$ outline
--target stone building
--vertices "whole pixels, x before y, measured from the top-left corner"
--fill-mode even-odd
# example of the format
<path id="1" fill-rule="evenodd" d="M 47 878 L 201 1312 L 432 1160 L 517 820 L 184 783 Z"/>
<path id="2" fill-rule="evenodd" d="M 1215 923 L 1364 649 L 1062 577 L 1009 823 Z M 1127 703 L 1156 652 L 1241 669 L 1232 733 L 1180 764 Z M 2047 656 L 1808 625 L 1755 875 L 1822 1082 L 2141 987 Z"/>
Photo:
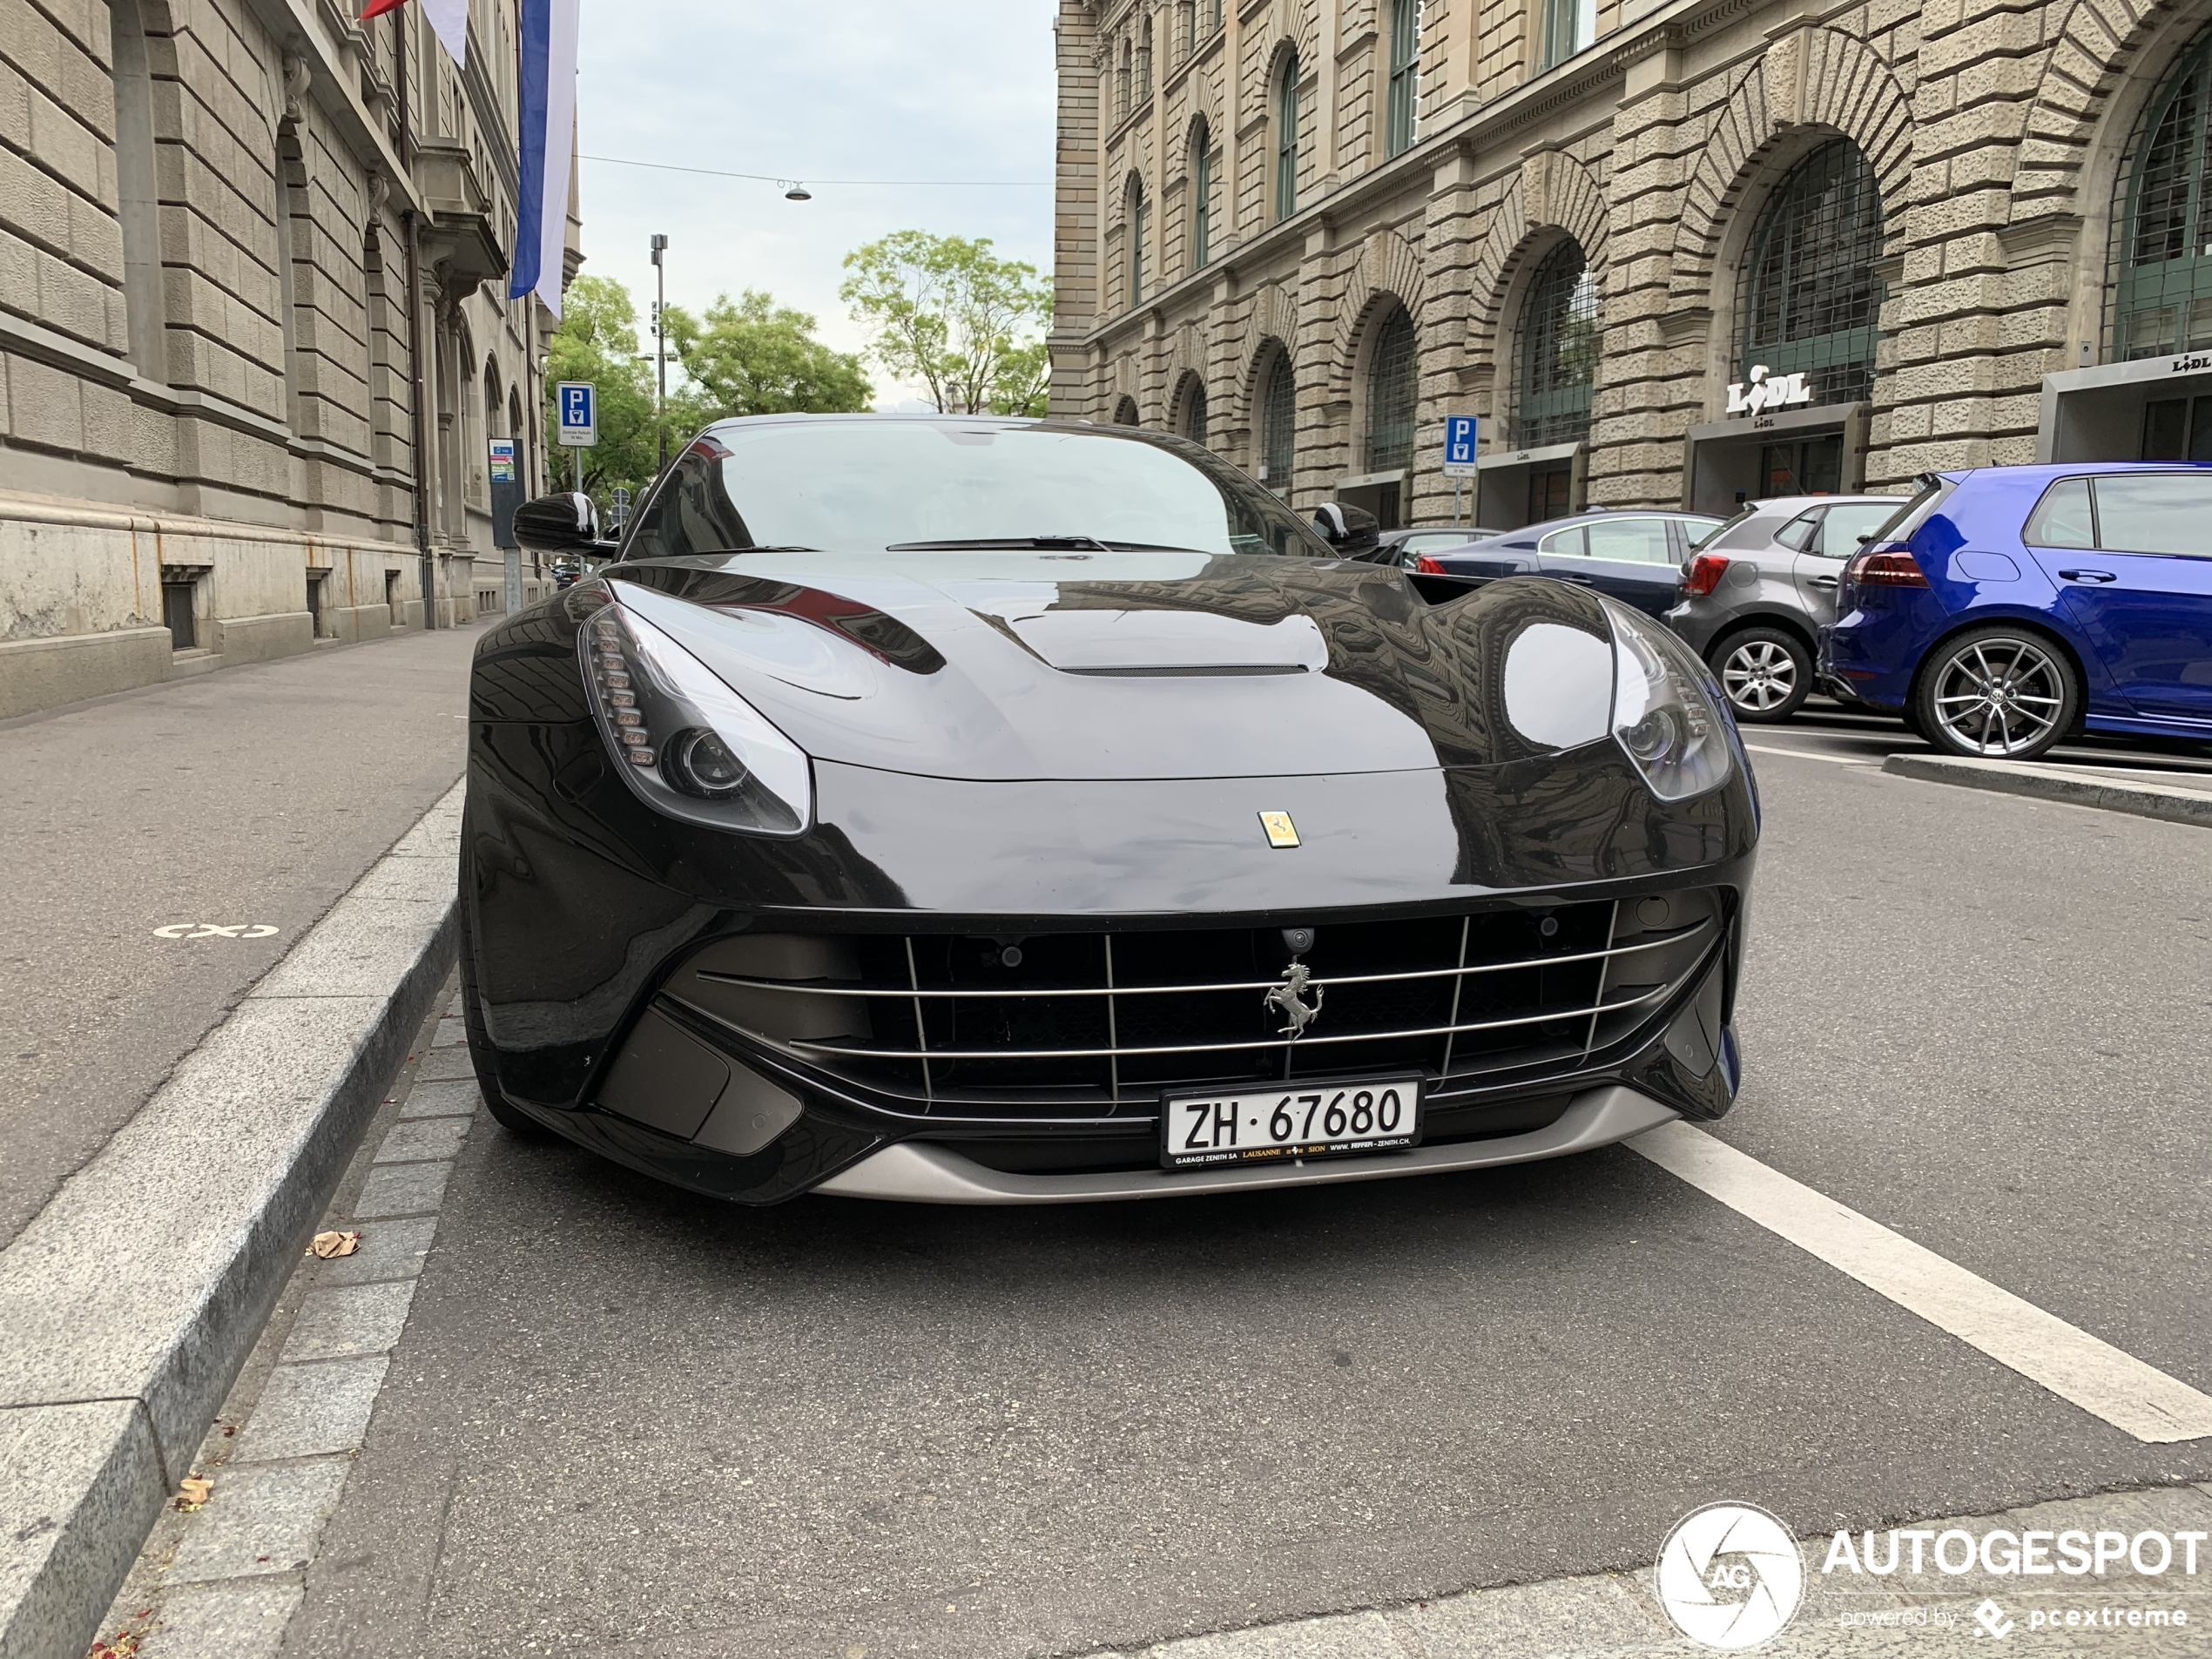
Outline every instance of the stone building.
<path id="1" fill-rule="evenodd" d="M 514 439 L 520 483 L 543 479 L 540 362 L 550 317 L 538 302 L 502 297 L 517 209 L 517 0 L 474 0 L 465 73 L 410 7 L 362 26 L 341 0 L 11 0 L 0 25 L 0 717 L 216 667 L 469 618 L 505 604 L 503 558 L 492 546 L 490 438 Z M 550 578 L 526 566 L 526 601 Z M 572 192 L 569 265 L 578 262 Z"/>
<path id="2" fill-rule="evenodd" d="M 1480 416 L 1480 467 L 1469 516 L 1504 529 L 1586 505 L 1725 508 L 1748 495 L 1899 485 L 1927 469 L 2046 460 L 2212 457 L 2212 221 L 2203 186 L 2212 106 L 2212 0 L 1060 0 L 1055 412 L 1188 433 L 1305 506 L 1339 497 L 1375 508 L 1387 523 L 1450 522 L 1453 487 L 1440 475 L 1444 415 Z"/>

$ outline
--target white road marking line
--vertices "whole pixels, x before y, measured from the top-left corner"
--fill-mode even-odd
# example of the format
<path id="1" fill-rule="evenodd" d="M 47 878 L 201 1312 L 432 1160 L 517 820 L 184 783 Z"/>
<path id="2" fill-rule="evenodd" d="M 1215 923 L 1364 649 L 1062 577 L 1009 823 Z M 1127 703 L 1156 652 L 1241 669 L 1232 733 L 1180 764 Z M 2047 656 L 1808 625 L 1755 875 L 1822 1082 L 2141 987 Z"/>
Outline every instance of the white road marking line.
<path id="1" fill-rule="evenodd" d="M 1823 761 L 1830 763 L 1878 769 L 1878 763 L 1851 758 L 1794 748 L 1762 745 L 1746 743 L 1743 746 L 1751 752 L 1787 756 Z"/>
<path id="2" fill-rule="evenodd" d="M 1660 1167 L 1913 1313 L 2139 1440 L 2165 1444 L 2212 1436 L 2212 1398 L 1679 1120 L 1646 1132 L 1625 1143 Z"/>

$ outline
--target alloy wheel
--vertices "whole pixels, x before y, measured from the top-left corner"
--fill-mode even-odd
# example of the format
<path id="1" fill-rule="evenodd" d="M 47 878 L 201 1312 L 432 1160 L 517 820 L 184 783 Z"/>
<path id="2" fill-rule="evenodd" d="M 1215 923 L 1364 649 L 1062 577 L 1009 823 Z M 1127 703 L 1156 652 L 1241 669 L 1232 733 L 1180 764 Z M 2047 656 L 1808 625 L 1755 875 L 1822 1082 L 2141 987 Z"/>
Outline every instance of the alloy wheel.
<path id="1" fill-rule="evenodd" d="M 1753 715 L 1768 714 L 1789 701 L 1798 689 L 1798 667 L 1793 657 L 1783 645 L 1770 639 L 1750 639 L 1728 652 L 1722 664 L 1720 677 L 1725 694 L 1738 711 Z"/>
<path id="2" fill-rule="evenodd" d="M 1937 671 L 1932 703 L 1933 715 L 1952 745 L 1965 752 L 1991 757 L 2011 757 L 2047 748 L 2066 708 L 2067 684 L 2064 671 L 2051 652 L 2031 639 L 2014 635 L 1972 639 L 1950 657 Z"/>

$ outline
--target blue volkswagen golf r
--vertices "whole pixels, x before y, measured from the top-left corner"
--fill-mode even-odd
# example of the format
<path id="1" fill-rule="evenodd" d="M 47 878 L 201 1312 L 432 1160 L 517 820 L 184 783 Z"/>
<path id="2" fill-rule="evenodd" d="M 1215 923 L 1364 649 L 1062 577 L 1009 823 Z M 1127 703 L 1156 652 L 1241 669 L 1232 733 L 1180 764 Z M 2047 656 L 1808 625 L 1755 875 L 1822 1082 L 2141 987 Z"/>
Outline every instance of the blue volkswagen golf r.
<path id="1" fill-rule="evenodd" d="M 1957 755 L 2032 759 L 2077 731 L 2212 739 L 2212 464 L 2075 463 L 1982 469 L 1923 476 L 1919 491 L 1844 569 L 1836 623 L 1822 635 L 1821 680 L 1843 700 L 1902 715 L 1933 745 Z"/>

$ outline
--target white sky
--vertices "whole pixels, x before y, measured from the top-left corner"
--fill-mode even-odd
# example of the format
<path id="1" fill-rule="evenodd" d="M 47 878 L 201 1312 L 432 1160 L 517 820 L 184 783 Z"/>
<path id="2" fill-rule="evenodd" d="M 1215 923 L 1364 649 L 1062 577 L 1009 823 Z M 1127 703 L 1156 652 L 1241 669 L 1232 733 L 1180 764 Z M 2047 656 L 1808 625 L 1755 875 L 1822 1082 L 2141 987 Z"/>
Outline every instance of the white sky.
<path id="1" fill-rule="evenodd" d="M 583 0 L 578 124 L 582 153 L 804 179 L 815 199 L 789 203 L 777 184 L 657 172 L 586 160 L 580 164 L 584 271 L 625 283 L 644 318 L 654 293 L 649 236 L 669 234 L 668 299 L 697 313 L 720 293 L 755 287 L 817 316 L 822 338 L 841 349 L 858 350 L 865 338 L 837 297 L 844 254 L 867 241 L 905 227 L 992 239 L 1000 253 L 1051 272 L 1055 0 Z M 860 187 L 822 180 L 1033 180 L 1040 188 Z M 881 407 L 907 395 L 871 366 Z"/>

